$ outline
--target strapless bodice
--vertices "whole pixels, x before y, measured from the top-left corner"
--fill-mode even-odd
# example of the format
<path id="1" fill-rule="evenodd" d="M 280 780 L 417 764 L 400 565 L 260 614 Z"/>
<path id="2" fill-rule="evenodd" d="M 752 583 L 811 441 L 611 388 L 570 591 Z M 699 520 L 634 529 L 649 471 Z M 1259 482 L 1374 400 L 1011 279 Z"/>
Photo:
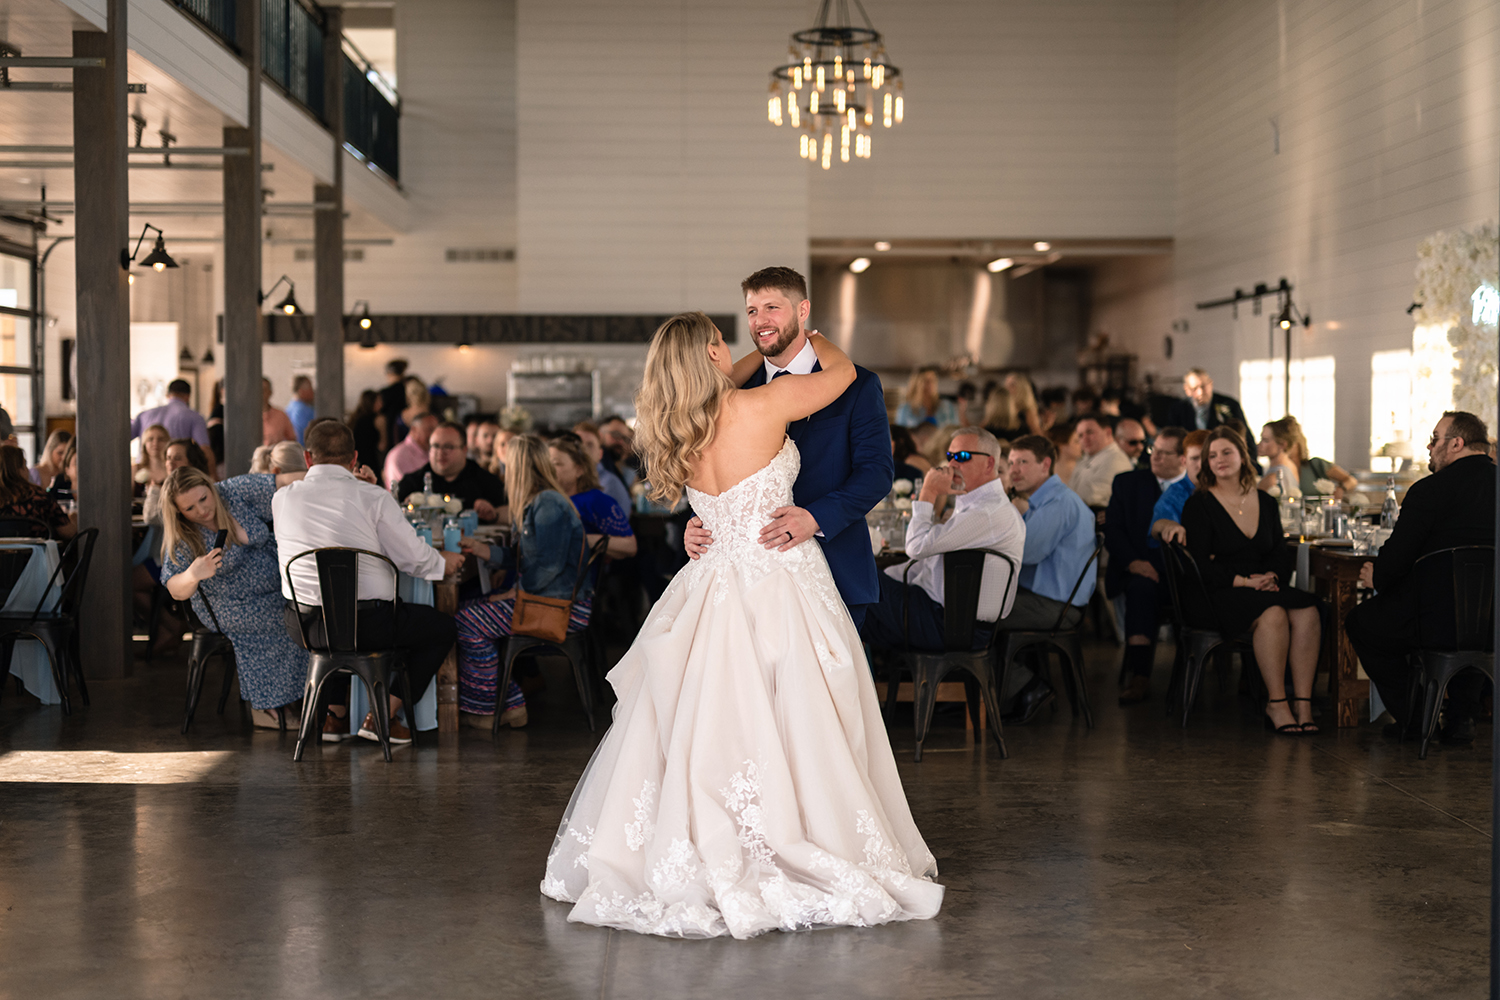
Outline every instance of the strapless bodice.
<path id="1" fill-rule="evenodd" d="M 787 438 L 782 448 L 768 464 L 719 495 L 703 493 L 687 487 L 688 498 L 692 508 L 715 538 L 715 546 L 737 539 L 755 540 L 775 509 L 793 504 L 793 485 L 800 470 L 800 453 L 791 439 Z"/>

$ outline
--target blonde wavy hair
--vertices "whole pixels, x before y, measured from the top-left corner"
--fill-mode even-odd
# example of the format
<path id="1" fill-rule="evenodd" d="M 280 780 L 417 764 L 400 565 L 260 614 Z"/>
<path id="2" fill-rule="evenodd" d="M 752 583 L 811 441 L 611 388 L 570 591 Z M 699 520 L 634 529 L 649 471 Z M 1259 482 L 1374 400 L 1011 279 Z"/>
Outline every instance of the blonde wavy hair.
<path id="1" fill-rule="evenodd" d="M 903 393 L 903 400 L 915 409 L 919 409 L 928 415 L 935 413 L 940 403 L 938 375 L 933 369 L 917 369 L 910 377 Z"/>
<path id="2" fill-rule="evenodd" d="M 541 493 L 547 490 L 563 493 L 552 463 L 547 443 L 538 435 L 522 434 L 512 438 L 506 445 L 504 482 L 511 518 L 517 524 L 522 523 L 524 509 Z"/>
<path id="3" fill-rule="evenodd" d="M 693 472 L 694 463 L 713 442 L 723 397 L 734 387 L 729 377 L 713 364 L 706 349 L 716 338 L 716 327 L 706 314 L 696 311 L 670 317 L 655 333 L 648 351 L 642 385 L 636 396 L 635 448 L 650 480 L 649 498 L 666 506 L 675 506 Z"/>
<path id="4" fill-rule="evenodd" d="M 1299 422 L 1294 416 L 1288 415 L 1278 420 L 1266 423 L 1264 427 L 1270 429 L 1273 437 L 1284 452 L 1293 457 L 1299 466 L 1306 463 L 1310 457 L 1308 444 Z"/>
<path id="5" fill-rule="evenodd" d="M 176 502 L 178 497 L 201 486 L 208 488 L 216 507 L 215 528 L 229 530 L 225 550 L 235 544 L 232 518 L 222 500 L 218 495 L 212 480 L 207 474 L 190 465 L 179 468 L 171 473 L 163 484 L 161 502 L 164 557 L 169 558 L 175 554 L 180 546 L 185 544 L 195 559 L 207 553 L 198 524 L 189 521 L 181 514 Z"/>

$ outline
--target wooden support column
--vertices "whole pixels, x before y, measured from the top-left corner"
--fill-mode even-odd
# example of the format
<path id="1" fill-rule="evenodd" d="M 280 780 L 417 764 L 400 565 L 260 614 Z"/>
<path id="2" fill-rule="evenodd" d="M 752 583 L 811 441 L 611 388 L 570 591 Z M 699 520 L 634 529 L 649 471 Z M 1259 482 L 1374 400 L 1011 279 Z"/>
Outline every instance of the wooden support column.
<path id="1" fill-rule="evenodd" d="M 80 647 L 83 670 L 91 676 L 123 678 L 131 673 L 131 470 L 129 460 L 129 389 L 130 333 L 127 273 L 122 264 L 122 250 L 128 242 L 126 0 L 108 0 L 106 32 L 80 31 L 73 34 L 74 57 L 104 57 L 104 67 L 74 69 L 73 134 L 75 175 L 88 181 L 76 185 L 77 368 L 80 386 L 77 417 L 79 481 L 76 485 L 81 526 L 99 528 L 81 612 Z"/>
<path id="2" fill-rule="evenodd" d="M 316 282 L 314 333 L 316 376 L 315 416 L 342 419 L 346 414 L 344 384 L 344 298 L 343 97 L 342 10 L 337 7 L 324 7 L 325 21 L 324 60 L 324 117 L 334 142 L 333 185 L 315 185 L 314 203 L 331 204 L 332 208 L 315 210 L 314 231 Z"/>
<path id="3" fill-rule="evenodd" d="M 262 443 L 262 337 L 259 299 L 262 277 L 261 114 L 261 2 L 238 3 L 237 35 L 249 71 L 247 128 L 225 127 L 223 140 L 225 147 L 248 147 L 248 156 L 226 156 L 223 163 L 224 205 L 224 348 L 225 461 L 229 475 L 247 473 L 254 448 Z"/>

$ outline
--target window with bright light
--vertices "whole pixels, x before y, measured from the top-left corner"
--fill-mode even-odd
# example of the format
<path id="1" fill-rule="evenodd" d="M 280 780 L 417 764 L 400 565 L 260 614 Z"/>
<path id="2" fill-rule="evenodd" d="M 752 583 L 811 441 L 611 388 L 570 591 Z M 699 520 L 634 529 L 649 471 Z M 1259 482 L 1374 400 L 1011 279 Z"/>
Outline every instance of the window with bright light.
<path id="1" fill-rule="evenodd" d="M 1405 349 L 1375 352 L 1371 357 L 1370 470 L 1377 472 L 1391 472 L 1399 470 L 1402 459 L 1411 457 L 1412 382 L 1411 377 L 1412 351 Z"/>
<path id="2" fill-rule="evenodd" d="M 1278 359 L 1257 359 L 1242 361 L 1240 365 L 1240 401 L 1246 417 L 1251 441 L 1258 440 L 1262 425 L 1290 413 L 1297 418 L 1307 439 L 1311 455 L 1333 460 L 1335 449 L 1335 359 L 1331 356 L 1292 360 L 1290 367 L 1290 406 L 1288 410 L 1285 361 Z"/>

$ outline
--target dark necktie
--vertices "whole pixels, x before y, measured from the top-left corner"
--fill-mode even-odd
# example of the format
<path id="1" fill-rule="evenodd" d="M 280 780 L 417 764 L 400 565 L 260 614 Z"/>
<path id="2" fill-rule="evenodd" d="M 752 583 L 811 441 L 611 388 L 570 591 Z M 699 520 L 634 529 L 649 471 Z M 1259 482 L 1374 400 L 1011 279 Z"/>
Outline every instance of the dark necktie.
<path id="1" fill-rule="evenodd" d="M 791 373 L 787 370 L 780 370 L 775 372 L 772 376 L 773 381 L 777 378 Z"/>

